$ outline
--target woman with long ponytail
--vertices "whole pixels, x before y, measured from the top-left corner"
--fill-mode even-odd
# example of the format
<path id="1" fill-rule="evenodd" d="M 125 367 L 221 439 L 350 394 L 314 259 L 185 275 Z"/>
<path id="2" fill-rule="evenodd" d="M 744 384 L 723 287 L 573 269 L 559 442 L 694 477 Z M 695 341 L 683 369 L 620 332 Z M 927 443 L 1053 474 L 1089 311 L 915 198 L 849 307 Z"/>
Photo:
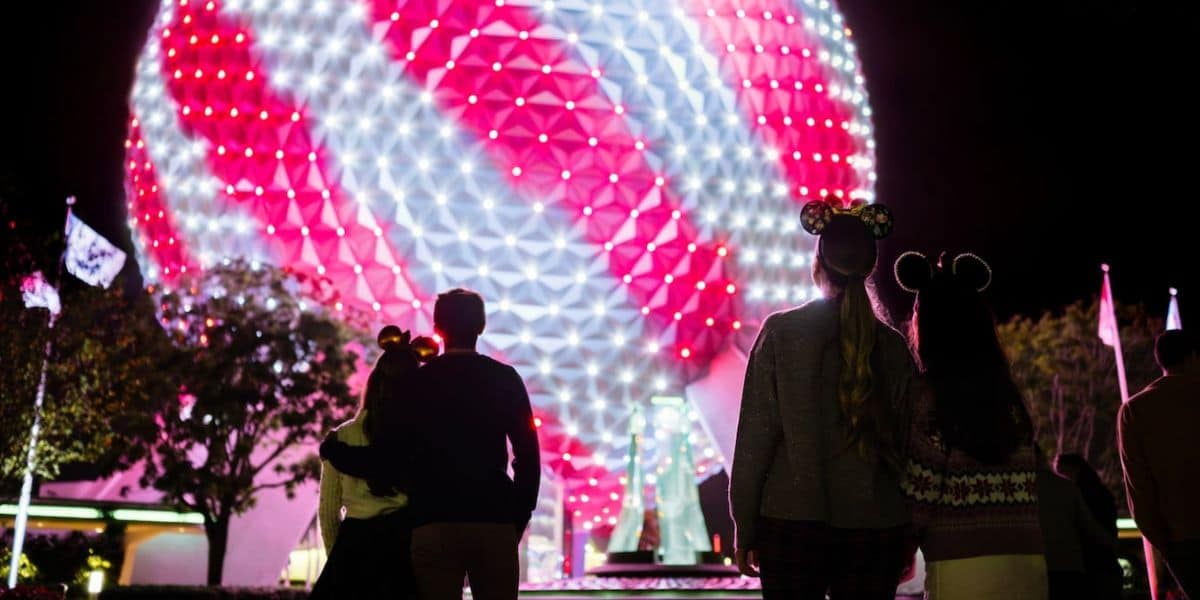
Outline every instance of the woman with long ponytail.
<path id="1" fill-rule="evenodd" d="M 833 200 L 806 204 L 802 213 L 804 229 L 818 236 L 812 275 L 824 298 L 769 316 L 763 324 L 748 361 L 731 476 L 731 505 L 737 532 L 735 547 L 739 568 L 745 575 L 761 576 L 764 598 L 893 599 L 904 567 L 908 516 L 899 481 L 908 424 L 909 385 L 916 373 L 903 337 L 879 318 L 869 285 L 877 260 L 877 240 L 889 234 L 892 224 L 890 212 L 883 206 L 858 203 L 847 206 Z"/>

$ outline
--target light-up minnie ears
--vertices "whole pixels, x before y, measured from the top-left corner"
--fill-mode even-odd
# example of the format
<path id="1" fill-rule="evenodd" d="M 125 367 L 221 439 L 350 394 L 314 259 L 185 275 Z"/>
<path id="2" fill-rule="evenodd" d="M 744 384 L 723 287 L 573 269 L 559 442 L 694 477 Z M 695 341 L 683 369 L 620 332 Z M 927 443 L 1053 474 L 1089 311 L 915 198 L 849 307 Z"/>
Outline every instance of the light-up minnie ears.
<path id="1" fill-rule="evenodd" d="M 805 230 L 812 235 L 820 235 L 834 218 L 840 215 L 846 215 L 859 219 L 867 229 L 871 236 L 878 240 L 887 237 L 893 229 L 894 221 L 891 211 L 883 204 L 869 204 L 861 200 L 852 201 L 848 207 L 843 206 L 840 200 L 832 196 L 823 200 L 809 202 L 802 208 L 801 223 Z"/>
<path id="2" fill-rule="evenodd" d="M 403 331 L 398 327 L 394 325 L 387 325 L 380 330 L 377 336 L 377 343 L 381 349 L 388 350 L 401 347 L 406 346 L 410 343 L 411 335 L 408 331 Z"/>
<path id="3" fill-rule="evenodd" d="M 903 254 L 897 259 L 894 269 L 896 280 L 905 291 L 915 294 L 928 287 L 933 281 L 937 273 L 947 274 L 965 286 L 978 292 L 983 292 L 989 287 L 992 280 L 992 272 L 990 266 L 979 256 L 969 253 L 959 254 L 951 263 L 947 272 L 944 257 L 935 264 L 922 254 L 910 251 Z"/>

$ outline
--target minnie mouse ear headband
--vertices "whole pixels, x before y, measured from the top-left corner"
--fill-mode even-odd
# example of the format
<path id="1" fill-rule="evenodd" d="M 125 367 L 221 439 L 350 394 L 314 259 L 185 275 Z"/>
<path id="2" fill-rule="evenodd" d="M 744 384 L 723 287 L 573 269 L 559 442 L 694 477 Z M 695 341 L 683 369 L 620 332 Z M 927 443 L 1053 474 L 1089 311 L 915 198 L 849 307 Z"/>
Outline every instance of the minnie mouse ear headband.
<path id="1" fill-rule="evenodd" d="M 922 254 L 910 251 L 903 254 L 897 259 L 894 269 L 897 282 L 907 292 L 915 294 L 927 288 L 938 275 L 947 276 L 962 285 L 977 292 L 983 292 L 989 287 L 992 280 L 992 272 L 990 266 L 981 258 L 975 254 L 965 253 L 957 255 L 947 268 L 945 255 L 941 256 L 935 264 Z"/>
<path id="2" fill-rule="evenodd" d="M 887 237 L 893 229 L 894 221 L 891 211 L 883 204 L 869 204 L 862 200 L 854 200 L 846 204 L 836 197 L 830 196 L 822 200 L 809 202 L 803 208 L 801 214 L 802 225 L 807 232 L 813 235 L 821 235 L 835 219 L 853 219 L 861 223 L 872 237 L 877 240 Z"/>
<path id="3" fill-rule="evenodd" d="M 407 331 L 403 331 L 398 327 L 394 325 L 387 325 L 380 330 L 377 336 L 377 342 L 380 348 L 386 351 L 400 348 L 409 345 L 411 334 Z"/>
<path id="4" fill-rule="evenodd" d="M 426 362 L 437 355 L 439 349 L 436 341 L 430 337 L 424 336 L 418 336 L 412 340 L 411 345 L 412 350 L 420 362 Z"/>

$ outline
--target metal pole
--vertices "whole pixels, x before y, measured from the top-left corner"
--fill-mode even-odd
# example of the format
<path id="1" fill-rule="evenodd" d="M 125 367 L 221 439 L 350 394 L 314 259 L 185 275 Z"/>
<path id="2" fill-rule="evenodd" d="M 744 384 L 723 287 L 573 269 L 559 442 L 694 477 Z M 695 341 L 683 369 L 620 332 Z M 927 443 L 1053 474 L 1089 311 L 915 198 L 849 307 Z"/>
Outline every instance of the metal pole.
<path id="1" fill-rule="evenodd" d="M 33 477 L 37 451 L 37 442 L 40 431 L 40 420 L 44 401 L 46 376 L 53 343 L 53 331 L 57 317 L 52 311 L 48 326 L 48 333 L 34 406 L 34 420 L 31 428 L 23 480 L 14 527 L 14 537 L 7 585 L 9 589 L 16 588 L 28 518 L 29 507 L 31 500 Z M 63 264 L 67 246 L 66 232 L 69 227 L 75 197 L 66 198 L 67 209 L 64 230 L 64 250 L 59 258 L 55 283 L 56 288 L 60 286 Z"/>
<path id="2" fill-rule="evenodd" d="M 1122 404 L 1129 402 L 1129 396 L 1122 348 L 1120 340 L 1119 328 L 1115 313 L 1115 296 L 1112 300 L 1113 345 L 1120 392 Z M 1143 536 L 1142 540 L 1146 566 L 1147 578 L 1152 600 L 1159 600 L 1159 594 L 1158 587 L 1159 575 L 1155 559 L 1154 547 Z M 1112 289 L 1109 277 L 1110 266 L 1102 263 L 1101 267 L 1104 274 L 1104 282 L 1111 296 Z"/>
<path id="3" fill-rule="evenodd" d="M 28 516 L 28 511 L 31 499 L 33 476 L 33 470 L 35 462 L 37 441 L 40 429 L 40 419 L 43 403 L 48 360 L 52 347 L 52 342 L 48 340 L 45 347 L 45 353 L 38 386 L 35 403 L 34 421 L 30 432 L 30 438 L 26 455 L 26 464 L 16 518 L 11 560 L 7 585 L 11 589 L 16 586 Z M 53 329 L 55 317 L 51 315 L 49 330 Z"/>

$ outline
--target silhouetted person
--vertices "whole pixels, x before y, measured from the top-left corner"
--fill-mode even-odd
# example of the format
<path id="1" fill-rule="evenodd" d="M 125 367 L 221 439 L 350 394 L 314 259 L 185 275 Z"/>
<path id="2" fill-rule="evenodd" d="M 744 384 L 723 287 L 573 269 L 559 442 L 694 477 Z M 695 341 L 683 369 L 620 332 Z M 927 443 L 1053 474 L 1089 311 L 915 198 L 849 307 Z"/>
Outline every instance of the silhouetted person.
<path id="1" fill-rule="evenodd" d="M 1037 485 L 1039 512 L 1044 541 L 1050 600 L 1070 600 L 1078 598 L 1100 598 L 1091 593 L 1092 583 L 1086 569 L 1084 549 L 1089 546 L 1106 548 L 1115 555 L 1117 541 L 1091 514 L 1077 486 L 1071 481 L 1050 470 L 1048 465 L 1043 465 L 1037 472 Z"/>
<path id="2" fill-rule="evenodd" d="M 316 599 L 367 598 L 410 598 L 415 592 L 410 553 L 411 527 L 407 495 L 399 492 L 379 497 L 371 493 L 367 480 L 341 473 L 327 461 L 322 462 L 318 516 L 322 538 L 328 559 L 309 597 Z M 333 434 L 336 439 L 353 446 L 365 446 L 380 439 L 383 415 L 395 408 L 394 403 L 413 401 L 404 394 L 410 388 L 418 363 L 409 346 L 408 335 L 394 326 L 386 326 L 378 334 L 378 343 L 384 351 L 377 359 L 368 378 L 359 410 L 354 419 L 339 426 Z"/>
<path id="3" fill-rule="evenodd" d="M 895 270 L 901 287 L 916 293 L 911 336 L 923 377 L 924 392 L 919 394 L 910 439 L 910 457 L 905 482 L 927 567 L 926 588 L 930 600 L 966 599 L 975 600 L 1041 599 L 1047 596 L 1046 562 L 1039 518 L 1036 473 L 1039 460 L 1033 438 L 1033 425 L 997 337 L 993 315 L 981 296 L 991 281 L 991 270 L 980 258 L 966 253 L 949 262 L 944 258 L 935 264 L 917 253 L 906 253 L 897 262 Z"/>
<path id="4" fill-rule="evenodd" d="M 1106 533 L 1106 540 L 1101 545 L 1084 539 L 1083 552 L 1085 568 L 1090 592 L 1088 597 L 1098 600 L 1120 600 L 1122 596 L 1124 574 L 1119 562 L 1117 553 L 1118 535 L 1117 519 L 1118 513 L 1115 497 L 1094 469 L 1081 454 L 1060 454 L 1055 460 L 1054 468 L 1059 475 L 1071 480 L 1076 484 L 1089 511 Z"/>
<path id="5" fill-rule="evenodd" d="M 915 370 L 902 336 L 880 320 L 866 288 L 877 262 L 877 240 L 891 230 L 890 214 L 879 205 L 842 209 L 819 201 L 805 206 L 801 216 L 807 231 L 819 234 L 812 276 L 825 298 L 769 316 L 763 324 L 749 358 L 742 399 L 730 485 L 731 508 L 736 527 L 735 554 L 742 574 L 761 577 L 764 598 L 835 599 L 893 599 L 905 562 L 905 535 L 909 519 L 900 487 L 901 439 L 907 431 L 906 401 Z"/>
<path id="6" fill-rule="evenodd" d="M 409 491 L 414 527 L 411 546 L 413 565 L 420 595 L 427 600 L 462 598 L 464 576 L 470 581 L 473 597 L 479 600 L 515 600 L 519 577 L 518 544 L 535 508 L 540 480 L 539 447 L 529 399 L 522 379 L 512 367 L 475 352 L 476 343 L 485 326 L 484 300 L 475 292 L 457 289 L 440 294 L 434 308 L 434 326 L 445 342 L 445 353 L 428 361 L 417 373 L 412 391 L 414 400 L 403 404 L 404 411 L 386 426 L 394 437 L 377 449 L 356 449 L 328 440 L 321 450 L 338 469 L 388 481 Z M 509 443 L 513 452 L 513 479 L 507 475 Z"/>
<path id="7" fill-rule="evenodd" d="M 1200 598 L 1200 456 L 1197 434 L 1200 429 L 1200 346 L 1194 333 L 1176 330 L 1163 333 L 1156 339 L 1155 356 L 1164 374 L 1121 407 L 1118 420 L 1121 457 L 1129 506 L 1141 532 L 1160 553 L 1185 594 L 1194 599 Z"/>

